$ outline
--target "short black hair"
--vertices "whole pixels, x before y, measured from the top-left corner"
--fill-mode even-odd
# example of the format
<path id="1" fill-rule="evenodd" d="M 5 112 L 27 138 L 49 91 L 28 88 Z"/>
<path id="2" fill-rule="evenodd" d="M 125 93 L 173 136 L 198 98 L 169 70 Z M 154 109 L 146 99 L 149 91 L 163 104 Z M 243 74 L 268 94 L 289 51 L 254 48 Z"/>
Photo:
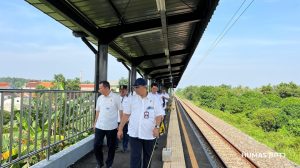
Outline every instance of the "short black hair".
<path id="1" fill-rule="evenodd" d="M 110 90 L 110 83 L 107 81 L 101 81 L 100 80 L 99 85 L 102 84 L 105 88 L 109 88 Z"/>
<path id="2" fill-rule="evenodd" d="M 154 86 L 158 87 L 158 84 L 156 83 L 152 83 L 151 86 L 151 88 Z"/>
<path id="3" fill-rule="evenodd" d="M 127 89 L 127 85 L 120 85 L 119 89 Z"/>

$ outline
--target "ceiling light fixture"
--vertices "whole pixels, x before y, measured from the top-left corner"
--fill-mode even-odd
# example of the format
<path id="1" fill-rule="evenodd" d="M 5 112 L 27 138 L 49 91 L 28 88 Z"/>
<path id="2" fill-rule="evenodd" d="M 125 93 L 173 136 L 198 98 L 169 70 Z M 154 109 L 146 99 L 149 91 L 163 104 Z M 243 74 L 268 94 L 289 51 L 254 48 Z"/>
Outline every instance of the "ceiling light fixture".
<path id="1" fill-rule="evenodd" d="M 165 54 L 168 58 L 169 54 L 169 49 L 167 47 L 166 49 L 164 49 Z"/>
<path id="2" fill-rule="evenodd" d="M 88 36 L 85 32 L 81 31 L 73 31 L 72 34 L 76 37 L 88 37 Z"/>
<path id="3" fill-rule="evenodd" d="M 157 8 L 157 9 L 159 12 L 162 11 L 166 11 L 165 0 L 156 0 Z"/>

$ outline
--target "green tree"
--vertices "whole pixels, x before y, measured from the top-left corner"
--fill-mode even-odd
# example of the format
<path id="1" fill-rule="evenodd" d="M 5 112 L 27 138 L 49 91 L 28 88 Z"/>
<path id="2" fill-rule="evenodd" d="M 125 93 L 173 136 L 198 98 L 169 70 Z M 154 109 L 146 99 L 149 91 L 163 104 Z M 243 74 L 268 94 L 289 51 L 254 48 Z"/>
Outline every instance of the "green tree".
<path id="1" fill-rule="evenodd" d="M 300 119 L 300 98 L 290 97 L 292 98 L 289 98 L 283 99 L 281 103 L 280 102 L 281 109 L 282 107 L 282 112 L 290 118 L 293 119 Z"/>
<path id="2" fill-rule="evenodd" d="M 65 88 L 66 81 L 65 77 L 61 74 L 55 74 L 54 77 L 54 84 L 55 82 L 54 87 L 54 89 L 60 90 L 64 90 Z"/>
<path id="3" fill-rule="evenodd" d="M 279 85 L 275 86 L 275 89 L 277 93 L 278 93 L 281 98 L 294 97 L 299 96 L 299 89 L 297 85 L 295 83 L 291 82 L 289 83 L 280 83 Z"/>
<path id="4" fill-rule="evenodd" d="M 123 77 L 121 77 L 121 80 L 120 78 L 118 84 L 119 82 L 119 86 L 122 85 L 128 85 L 128 79 L 126 79 Z"/>
<path id="5" fill-rule="evenodd" d="M 67 79 L 61 74 L 55 74 L 54 77 L 54 82 L 53 80 L 54 86 L 52 89 L 65 90 L 80 90 L 80 79 L 78 78 L 73 79 L 69 79 L 65 80 Z"/>
<path id="6" fill-rule="evenodd" d="M 80 79 L 78 78 L 73 79 L 75 80 L 69 79 L 67 80 L 65 86 L 65 90 L 80 90 Z"/>
<path id="7" fill-rule="evenodd" d="M 25 84 L 25 83 L 29 81 L 30 80 L 22 78 L 6 77 L 2 77 L 1 79 L 0 77 L 0 82 L 6 82 L 10 83 L 11 87 L 14 88 L 22 88 Z"/>
<path id="8" fill-rule="evenodd" d="M 262 108 L 257 110 L 250 116 L 252 119 L 255 125 L 261 127 L 264 131 L 268 132 L 273 131 L 275 131 L 280 128 L 280 119 L 279 112 L 280 114 L 280 109 L 273 108 L 271 109 Z"/>
<path id="9" fill-rule="evenodd" d="M 244 107 L 239 98 L 235 97 L 230 97 L 230 98 L 228 97 L 227 101 L 225 102 L 227 102 L 225 106 L 225 110 L 228 111 L 233 114 L 240 113 L 244 111 Z"/>
<path id="10" fill-rule="evenodd" d="M 42 85 L 38 85 L 37 84 L 36 89 L 41 90 L 46 90 L 47 88 Z"/>
<path id="11" fill-rule="evenodd" d="M 217 90 L 215 87 L 211 86 L 201 86 L 197 91 L 196 89 L 197 96 L 197 100 L 200 101 L 200 104 L 207 107 L 212 108 L 217 108 L 216 100 L 217 98 L 217 94 L 216 90 Z"/>
<path id="12" fill-rule="evenodd" d="M 197 99 L 197 95 L 196 90 L 197 92 L 198 88 L 197 86 L 190 86 L 184 89 L 183 90 L 183 96 L 187 98 L 189 100 L 195 100 Z"/>
<path id="13" fill-rule="evenodd" d="M 10 112 L 4 110 L 0 112 L 3 113 L 3 125 L 6 125 L 10 120 Z"/>
<path id="14" fill-rule="evenodd" d="M 294 135 L 300 137 L 300 119 L 293 119 L 289 120 L 287 125 L 288 125 L 287 127 L 288 131 L 292 133 Z"/>
<path id="15" fill-rule="evenodd" d="M 273 87 L 269 84 L 270 85 L 262 86 L 260 89 L 260 90 L 263 94 L 267 95 L 265 94 L 271 94 L 273 91 Z"/>

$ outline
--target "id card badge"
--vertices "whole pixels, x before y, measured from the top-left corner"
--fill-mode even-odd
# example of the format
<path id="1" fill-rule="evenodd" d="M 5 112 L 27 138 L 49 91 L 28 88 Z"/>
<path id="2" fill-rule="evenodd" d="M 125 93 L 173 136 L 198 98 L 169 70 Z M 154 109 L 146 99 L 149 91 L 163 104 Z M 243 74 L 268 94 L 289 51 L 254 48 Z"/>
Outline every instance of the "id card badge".
<path id="1" fill-rule="evenodd" d="M 144 119 L 149 119 L 149 113 L 150 112 L 146 111 L 144 113 Z"/>

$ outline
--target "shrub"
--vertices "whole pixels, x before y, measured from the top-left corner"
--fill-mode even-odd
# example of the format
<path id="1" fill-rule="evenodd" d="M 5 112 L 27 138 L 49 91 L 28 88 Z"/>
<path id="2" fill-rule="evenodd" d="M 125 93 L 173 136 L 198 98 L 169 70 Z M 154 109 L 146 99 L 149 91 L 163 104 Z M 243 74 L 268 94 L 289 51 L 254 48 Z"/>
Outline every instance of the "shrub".
<path id="1" fill-rule="evenodd" d="M 10 112 L 6 111 L 3 111 L 3 125 L 6 125 L 10 120 Z"/>
<path id="2" fill-rule="evenodd" d="M 216 89 L 214 87 L 210 86 L 201 86 L 198 91 L 198 93 L 197 91 L 199 97 L 198 99 L 201 103 L 201 105 L 211 108 L 217 108 L 216 101 L 217 96 L 216 95 Z"/>
<path id="3" fill-rule="evenodd" d="M 252 115 L 250 115 L 250 117 L 253 121 L 255 125 L 261 127 L 265 132 L 276 131 L 279 127 L 280 129 L 280 124 L 279 119 L 280 109 L 276 109 L 276 108 L 271 109 L 261 108 L 263 109 L 259 109 L 252 113 Z"/>
<path id="4" fill-rule="evenodd" d="M 235 97 L 231 97 L 227 104 L 226 106 L 225 104 L 225 110 L 230 112 L 230 113 L 234 114 L 238 113 L 243 112 L 244 108 L 240 100 L 238 99 L 240 98 Z"/>
<path id="5" fill-rule="evenodd" d="M 261 107 L 264 108 L 278 108 L 280 107 L 280 103 L 281 99 L 278 95 L 274 94 L 267 94 L 269 95 L 265 95 L 261 100 Z"/>
<path id="6" fill-rule="evenodd" d="M 295 96 L 299 96 L 299 89 L 297 85 L 295 83 L 291 82 L 289 83 L 281 83 L 275 87 L 275 89 L 278 95 L 282 98 L 292 97 Z"/>
<path id="7" fill-rule="evenodd" d="M 300 136 L 300 119 L 295 119 L 293 120 L 289 120 L 288 122 L 288 126 L 287 128 L 289 132 L 296 136 Z"/>
<path id="8" fill-rule="evenodd" d="M 300 119 L 300 98 L 290 97 L 292 98 L 289 98 L 283 99 L 281 103 L 280 104 L 282 108 L 282 112 L 286 115 L 289 117 L 287 118 L 296 119 Z"/>

